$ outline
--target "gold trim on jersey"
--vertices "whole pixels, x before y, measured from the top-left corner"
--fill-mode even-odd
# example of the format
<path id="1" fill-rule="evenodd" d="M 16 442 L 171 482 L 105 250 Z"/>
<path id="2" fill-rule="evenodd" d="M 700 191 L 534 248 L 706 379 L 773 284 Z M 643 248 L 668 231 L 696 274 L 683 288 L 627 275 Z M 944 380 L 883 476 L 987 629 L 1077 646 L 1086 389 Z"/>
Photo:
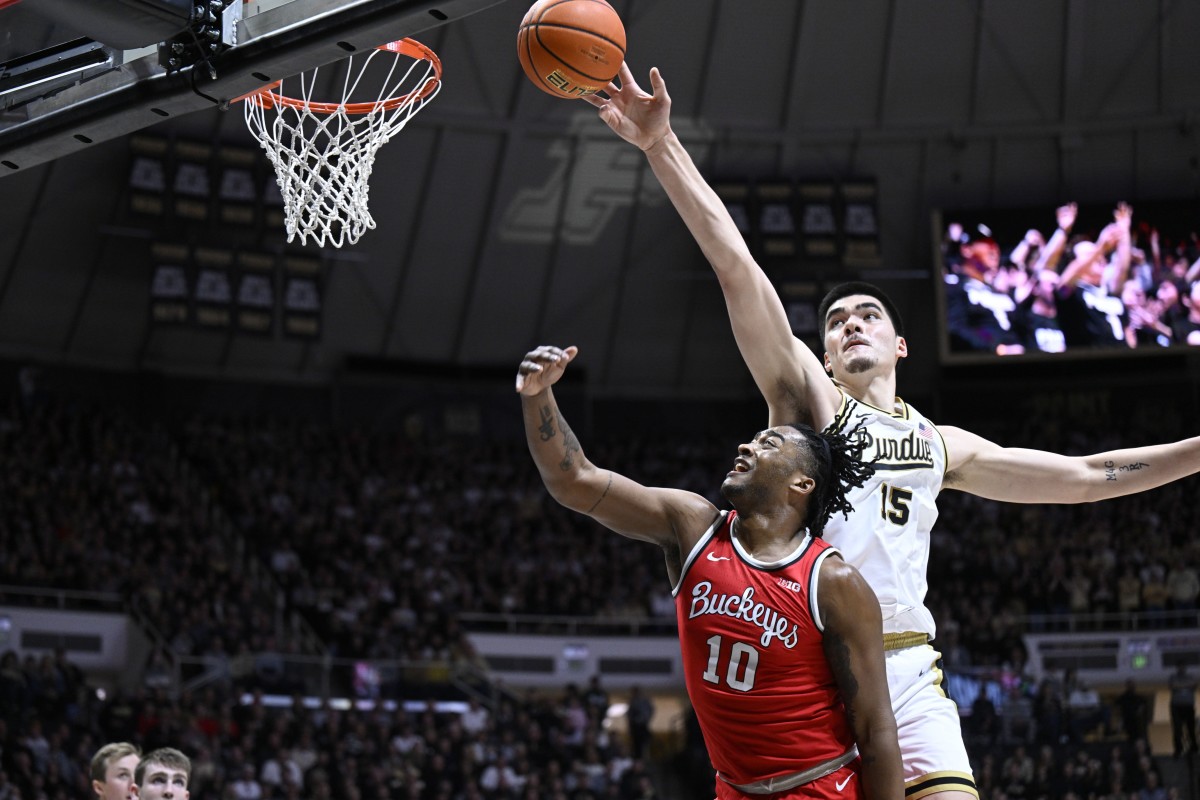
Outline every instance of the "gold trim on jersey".
<path id="1" fill-rule="evenodd" d="M 898 650 L 928 644 L 930 640 L 928 633 L 909 631 L 904 632 L 888 633 L 883 633 L 883 646 L 885 651 Z"/>
<path id="2" fill-rule="evenodd" d="M 932 686 L 944 697 L 950 699 L 943 685 L 945 675 L 939 664 L 941 657 L 941 653 L 935 651 L 935 658 L 931 663 L 930 669 L 937 674 Z"/>
<path id="3" fill-rule="evenodd" d="M 876 439 L 863 429 L 864 444 L 875 449 L 875 457 L 869 461 L 876 471 L 903 471 L 923 469 L 931 469 L 935 466 L 934 445 L 932 438 L 921 437 L 916 429 L 910 430 L 906 435 Z M 834 418 L 824 431 L 847 436 L 853 414 L 853 403 L 864 407 L 862 419 L 870 418 L 867 409 L 907 422 L 917 421 L 922 425 L 926 425 L 937 437 L 944 455 L 947 451 L 945 440 L 935 424 L 922 416 L 920 420 L 915 420 L 910 406 L 897 396 L 896 400 L 902 411 L 890 413 L 857 399 L 841 389 L 842 401 Z M 941 471 L 943 481 L 947 471 L 948 457 L 944 457 Z M 866 461 L 869 453 L 864 450 L 863 456 Z"/>
<path id="4" fill-rule="evenodd" d="M 841 391 L 842 399 L 838 410 L 834 418 L 826 428 L 826 432 L 842 434 L 850 413 L 850 402 L 852 398 L 843 390 L 838 389 Z"/>
<path id="5" fill-rule="evenodd" d="M 910 419 L 908 404 L 899 396 L 894 396 L 894 404 L 892 410 L 883 409 L 849 394 L 844 385 L 835 380 L 833 383 L 843 395 L 843 403 L 847 397 L 864 406 L 889 416 L 906 420 Z"/>
<path id="6" fill-rule="evenodd" d="M 972 776 L 966 773 L 951 771 L 942 771 L 928 774 L 905 784 L 905 796 L 907 800 L 916 800 L 938 792 L 953 791 L 963 792 L 978 798 L 979 794 Z"/>

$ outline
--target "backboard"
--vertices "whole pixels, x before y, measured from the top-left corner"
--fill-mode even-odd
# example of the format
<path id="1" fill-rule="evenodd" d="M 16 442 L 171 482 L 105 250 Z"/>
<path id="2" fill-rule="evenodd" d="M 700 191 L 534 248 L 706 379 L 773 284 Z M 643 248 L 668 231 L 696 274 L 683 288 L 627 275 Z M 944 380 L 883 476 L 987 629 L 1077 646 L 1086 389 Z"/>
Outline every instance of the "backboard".
<path id="1" fill-rule="evenodd" d="M 504 0 L 264 0 L 257 2 L 233 1 L 225 11 L 220 50 L 204 62 L 170 69 L 162 64 L 157 47 L 126 51 L 99 44 L 94 33 L 50 44 L 40 51 L 22 54 L 0 64 L 0 177 L 80 151 L 93 144 L 128 134 L 169 118 L 222 106 L 275 80 L 346 58 L 350 54 L 420 33 L 498 4 Z M 17 25 L 37 25 L 36 1 L 18 2 L 0 3 L 0 28 L 10 19 Z M 38 36 L 23 37 L 19 28 L 10 40 L 38 42 Z"/>

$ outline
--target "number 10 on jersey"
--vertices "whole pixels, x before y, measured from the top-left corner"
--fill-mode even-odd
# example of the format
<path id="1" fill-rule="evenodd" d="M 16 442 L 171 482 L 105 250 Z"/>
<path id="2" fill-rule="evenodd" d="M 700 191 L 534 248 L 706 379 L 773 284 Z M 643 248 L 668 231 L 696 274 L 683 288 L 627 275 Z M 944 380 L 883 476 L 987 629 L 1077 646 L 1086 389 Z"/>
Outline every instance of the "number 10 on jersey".
<path id="1" fill-rule="evenodd" d="M 730 651 L 723 681 L 731 688 L 743 692 L 747 692 L 753 689 L 759 657 L 759 650 L 741 641 L 733 641 Z M 721 679 L 719 668 L 722 659 L 723 637 L 718 634 L 708 638 L 709 654 L 707 667 L 702 676 L 705 681 L 720 685 Z"/>

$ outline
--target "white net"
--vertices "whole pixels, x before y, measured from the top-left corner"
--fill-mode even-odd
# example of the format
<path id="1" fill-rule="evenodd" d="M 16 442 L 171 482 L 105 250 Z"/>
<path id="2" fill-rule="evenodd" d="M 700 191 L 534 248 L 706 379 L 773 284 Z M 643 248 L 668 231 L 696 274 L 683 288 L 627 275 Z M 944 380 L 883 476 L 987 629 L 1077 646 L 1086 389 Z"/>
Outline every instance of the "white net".
<path id="1" fill-rule="evenodd" d="M 433 52 L 409 39 L 365 53 L 356 69 L 353 56 L 347 62 L 341 102 L 320 103 L 312 98 L 318 75 L 318 68 L 287 80 L 299 85 L 295 97 L 286 96 L 284 81 L 276 89 L 248 97 L 244 103 L 247 126 L 264 149 L 275 170 L 284 205 L 287 239 L 290 244 L 298 234 L 303 245 L 312 237 L 318 246 L 352 244 L 376 224 L 368 209 L 369 183 L 377 150 L 403 128 L 412 117 L 441 90 L 440 67 Z M 386 60 L 372 65 L 377 58 Z"/>

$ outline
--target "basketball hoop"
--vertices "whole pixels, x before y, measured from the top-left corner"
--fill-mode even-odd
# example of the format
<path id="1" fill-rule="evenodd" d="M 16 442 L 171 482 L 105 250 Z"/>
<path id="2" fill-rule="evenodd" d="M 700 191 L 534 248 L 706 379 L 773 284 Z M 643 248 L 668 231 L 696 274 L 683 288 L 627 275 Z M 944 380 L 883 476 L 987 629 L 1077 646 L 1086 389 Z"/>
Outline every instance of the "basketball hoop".
<path id="1" fill-rule="evenodd" d="M 247 126 L 264 149 L 275 170 L 284 205 L 288 243 L 298 234 L 303 245 L 311 235 L 318 246 L 352 244 L 377 225 L 368 210 L 369 182 L 376 152 L 408 123 L 441 89 L 441 62 L 431 49 L 409 38 L 373 48 L 355 69 L 353 56 L 348 59 L 341 102 L 318 102 L 311 99 L 318 75 L 316 68 L 296 76 L 299 97 L 284 96 L 282 80 L 243 97 Z M 389 65 L 372 64 L 373 59 L 392 57 Z M 378 81 L 378 91 L 369 91 L 363 84 Z M 354 100 L 365 95 L 373 100 Z M 412 58 L 406 69 L 400 65 Z"/>

